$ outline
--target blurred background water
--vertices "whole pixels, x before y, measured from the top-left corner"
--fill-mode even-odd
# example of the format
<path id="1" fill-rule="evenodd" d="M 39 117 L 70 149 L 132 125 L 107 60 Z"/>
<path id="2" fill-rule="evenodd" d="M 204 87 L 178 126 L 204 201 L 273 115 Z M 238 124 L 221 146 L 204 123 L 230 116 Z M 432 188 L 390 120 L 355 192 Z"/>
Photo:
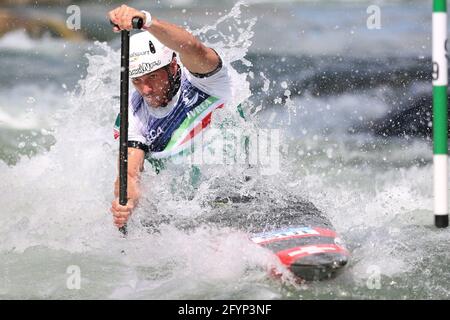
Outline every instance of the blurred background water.
<path id="1" fill-rule="evenodd" d="M 118 147 L 112 135 L 113 122 L 118 111 L 120 36 L 111 32 L 106 13 L 120 2 L 112 1 L 1 1 L 0 13 L 43 23 L 28 27 L 4 29 L 0 41 L 0 200 L 2 223 L 0 227 L 0 298 L 32 298 L 255 299 L 449 299 L 450 281 L 448 270 L 450 236 L 448 230 L 437 230 L 432 227 L 432 150 L 430 137 L 431 55 L 431 1 L 218 1 L 172 0 L 168 1 L 128 1 L 130 6 L 149 10 L 156 16 L 188 28 L 208 44 L 218 48 L 235 70 L 234 76 L 241 89 L 236 95 L 243 100 L 248 124 L 263 129 L 279 129 L 281 133 L 281 169 L 276 175 L 255 175 L 251 186 L 239 184 L 241 171 L 221 166 L 208 167 L 198 193 L 185 186 L 186 174 L 173 167 L 157 176 L 148 169 L 144 174 L 144 199 L 131 224 L 129 238 L 122 239 L 112 224 L 109 213 Z M 233 192 L 251 192 L 259 187 L 276 203 L 288 195 L 296 195 L 312 202 L 327 215 L 348 246 L 353 258 L 345 273 L 333 280 L 301 285 L 294 283 L 287 272 L 282 280 L 268 278 L 266 269 L 277 263 L 270 254 L 249 242 L 245 233 L 230 229 L 201 226 L 190 232 L 177 228 L 174 220 L 198 216 L 205 209 L 200 205 L 212 192 L 216 180 Z M 138 220 L 151 218 L 157 212 L 172 218 L 157 234 L 149 234 L 139 226 Z M 67 7 L 78 4 L 81 14 L 81 29 L 60 37 L 68 16 Z M 82 277 L 80 290 L 67 290 L 68 266 L 79 266 Z M 381 29 L 367 29 L 367 7 L 377 5 L 381 11 Z M 171 191 L 174 185 L 181 185 L 186 194 Z"/>

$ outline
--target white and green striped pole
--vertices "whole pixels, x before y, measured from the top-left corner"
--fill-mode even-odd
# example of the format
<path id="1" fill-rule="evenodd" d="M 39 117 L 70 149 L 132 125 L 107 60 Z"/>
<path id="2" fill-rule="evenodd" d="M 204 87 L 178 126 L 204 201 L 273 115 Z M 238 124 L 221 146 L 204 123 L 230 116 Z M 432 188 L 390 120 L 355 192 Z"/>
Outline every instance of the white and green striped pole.
<path id="1" fill-rule="evenodd" d="M 443 228 L 448 227 L 448 130 L 447 125 L 448 121 L 447 100 L 448 71 L 446 53 L 447 29 L 447 11 L 446 0 L 433 0 L 432 33 L 432 49 L 433 71 L 433 127 L 434 155 L 433 159 L 434 165 L 434 204 L 435 226 L 439 228 Z"/>

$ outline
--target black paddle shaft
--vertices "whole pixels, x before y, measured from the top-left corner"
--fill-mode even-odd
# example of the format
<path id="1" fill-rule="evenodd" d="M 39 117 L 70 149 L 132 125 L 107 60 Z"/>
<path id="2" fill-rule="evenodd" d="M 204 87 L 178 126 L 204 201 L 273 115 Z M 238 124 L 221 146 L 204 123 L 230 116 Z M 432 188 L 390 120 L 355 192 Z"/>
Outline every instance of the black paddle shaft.
<path id="1" fill-rule="evenodd" d="M 128 157 L 128 107 L 129 85 L 129 54 L 130 32 L 127 30 L 121 30 L 121 66 L 120 89 L 120 135 L 119 158 L 119 204 L 123 206 L 127 205 L 127 179 Z M 143 19 L 136 17 L 132 21 L 134 29 L 140 29 L 143 25 Z M 126 224 L 118 230 L 126 235 L 127 231 Z"/>
<path id="2" fill-rule="evenodd" d="M 128 156 L 127 152 L 128 138 L 128 100 L 129 80 L 128 76 L 129 72 L 129 31 L 125 30 L 121 30 L 121 65 L 120 88 L 120 135 L 119 158 L 119 204 L 123 206 L 127 204 L 127 170 Z M 123 227 L 119 230 L 125 234 L 127 229 Z"/>

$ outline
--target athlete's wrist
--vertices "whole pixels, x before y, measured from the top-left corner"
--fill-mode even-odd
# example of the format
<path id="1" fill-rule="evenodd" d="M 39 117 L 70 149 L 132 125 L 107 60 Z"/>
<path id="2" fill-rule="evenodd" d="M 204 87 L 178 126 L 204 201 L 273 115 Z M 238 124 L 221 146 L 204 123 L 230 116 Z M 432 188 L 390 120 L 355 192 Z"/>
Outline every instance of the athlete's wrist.
<path id="1" fill-rule="evenodd" d="M 151 26 L 153 21 L 152 22 L 152 17 L 150 13 L 148 11 L 142 10 L 141 12 L 145 15 L 144 24 L 142 28 L 143 29 L 147 29 Z"/>

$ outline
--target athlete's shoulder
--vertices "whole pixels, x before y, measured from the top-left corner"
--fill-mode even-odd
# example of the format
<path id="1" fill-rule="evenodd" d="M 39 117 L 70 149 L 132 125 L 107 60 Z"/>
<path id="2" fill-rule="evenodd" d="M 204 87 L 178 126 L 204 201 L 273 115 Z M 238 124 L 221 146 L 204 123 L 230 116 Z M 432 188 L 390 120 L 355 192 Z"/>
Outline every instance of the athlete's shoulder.
<path id="1" fill-rule="evenodd" d="M 226 100 L 228 100 L 231 94 L 231 78 L 229 74 L 228 69 L 224 64 L 219 71 L 209 76 L 205 77 L 200 77 L 196 76 L 190 72 L 186 67 L 182 67 L 182 83 L 184 82 L 183 80 L 187 81 L 189 85 L 191 85 L 196 88 L 209 95 Z"/>

